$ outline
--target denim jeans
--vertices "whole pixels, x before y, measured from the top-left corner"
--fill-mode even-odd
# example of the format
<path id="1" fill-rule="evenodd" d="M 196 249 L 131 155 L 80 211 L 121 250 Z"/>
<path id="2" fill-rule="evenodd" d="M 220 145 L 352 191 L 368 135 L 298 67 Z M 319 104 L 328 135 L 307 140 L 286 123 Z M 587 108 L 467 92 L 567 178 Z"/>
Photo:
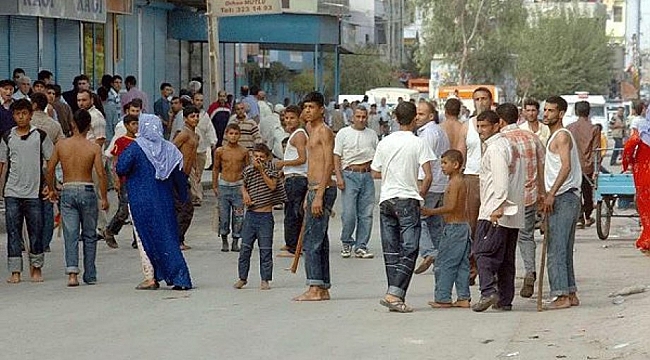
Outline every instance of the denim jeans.
<path id="1" fill-rule="evenodd" d="M 115 214 L 107 226 L 107 230 L 113 235 L 117 235 L 125 224 L 129 217 L 128 198 L 127 186 L 122 186 L 118 195 L 119 202 L 117 210 Z"/>
<path id="2" fill-rule="evenodd" d="M 321 217 L 314 217 L 311 212 L 311 207 L 316 194 L 316 190 L 308 190 L 306 198 L 306 202 L 307 210 L 305 214 L 305 231 L 303 241 L 303 249 L 305 257 L 306 284 L 309 286 L 317 286 L 327 290 L 331 287 L 329 261 L 329 245 L 328 228 L 331 212 L 337 196 L 337 187 L 328 187 L 325 191 L 323 197 L 323 211 Z"/>
<path id="3" fill-rule="evenodd" d="M 470 227 L 468 223 L 452 223 L 445 224 L 439 245 L 439 253 L 434 266 L 435 282 L 434 298 L 436 302 L 445 303 L 451 303 L 451 293 L 454 285 L 456 286 L 457 300 L 469 300 L 471 297 L 469 286 L 469 273 L 470 267 L 469 262 L 470 244 Z"/>
<path id="4" fill-rule="evenodd" d="M 53 237 L 54 229 L 54 204 L 47 199 L 41 200 L 42 218 L 42 242 L 44 250 L 49 247 Z"/>
<path id="5" fill-rule="evenodd" d="M 477 263 L 481 295 L 485 297 L 498 293 L 499 297 L 498 306 L 504 306 L 511 305 L 514 295 L 514 286 L 516 267 L 515 261 L 516 255 L 516 248 L 518 236 L 518 229 L 504 227 L 499 225 L 495 227 L 489 220 L 479 220 L 477 226 L 476 238 L 473 242 L 473 252 L 476 258 Z"/>
<path id="6" fill-rule="evenodd" d="M 263 281 L 272 281 L 273 265 L 272 249 L 273 245 L 274 219 L 272 212 L 264 212 L 246 211 L 242 232 L 242 242 L 238 260 L 238 268 L 239 278 L 243 280 L 247 280 L 250 266 L 250 262 L 253 246 L 256 240 L 258 241 L 260 264 L 260 276 Z"/>
<path id="7" fill-rule="evenodd" d="M 438 215 L 422 218 L 423 224 L 420 239 L 419 250 L 420 256 L 424 257 L 431 256 L 437 258 L 444 225 L 444 221 L 443 216 Z M 425 199 L 424 207 L 431 208 L 441 207 L 443 204 L 444 193 L 439 193 L 427 192 Z"/>
<path id="8" fill-rule="evenodd" d="M 523 229 L 520 229 L 517 243 L 520 249 L 520 254 L 524 264 L 526 275 L 529 275 L 536 272 L 535 264 L 536 246 L 534 235 L 537 210 L 537 204 L 533 204 L 525 207 L 525 224 Z"/>
<path id="9" fill-rule="evenodd" d="M 95 261 L 96 255 L 98 204 L 97 197 L 92 184 L 83 184 L 65 183 L 61 195 L 61 202 L 60 207 L 64 237 L 66 270 L 66 274 L 79 274 L 79 252 L 78 243 L 81 239 L 83 243 L 83 261 L 84 267 L 83 282 L 90 283 L 96 282 L 96 272 Z"/>
<path id="10" fill-rule="evenodd" d="M 8 270 L 11 272 L 22 272 L 23 267 L 22 252 L 21 246 L 23 243 L 23 225 L 26 221 L 29 238 L 29 255 L 30 265 L 40 269 L 43 265 L 44 259 L 42 237 L 42 221 L 41 200 L 37 198 L 33 199 L 23 198 L 5 197 L 5 213 L 7 237 L 8 261 Z"/>
<path id="11" fill-rule="evenodd" d="M 244 217 L 244 210 L 243 199 L 241 189 L 241 185 L 228 186 L 228 185 L 219 184 L 219 204 L 220 208 L 219 227 L 219 232 L 221 236 L 226 236 L 230 233 L 231 219 L 232 216 L 232 238 L 241 238 L 242 224 Z"/>
<path id="12" fill-rule="evenodd" d="M 307 191 L 308 181 L 306 177 L 302 176 L 289 176 L 285 178 L 285 189 L 288 201 L 285 202 L 284 213 L 284 240 L 289 252 L 294 253 L 296 248 L 302 225 L 304 214 L 303 204 Z"/>
<path id="13" fill-rule="evenodd" d="M 418 253 L 419 241 L 421 232 L 420 203 L 417 199 L 393 198 L 380 202 L 380 229 L 388 287 L 387 294 L 404 299 L 413 274 L 415 263 Z"/>
<path id="14" fill-rule="evenodd" d="M 577 291 L 575 280 L 573 261 L 573 248 L 575 240 L 576 221 L 580 213 L 581 204 L 579 196 L 569 191 L 555 197 L 553 210 L 548 219 L 548 232 L 547 241 L 548 247 L 547 258 L 547 266 L 549 278 L 550 292 L 551 296 L 567 295 Z"/>
<path id="15" fill-rule="evenodd" d="M 367 245 L 370 239 L 373 220 L 373 213 L 375 194 L 374 180 L 369 172 L 361 173 L 344 170 L 342 172 L 345 183 L 345 189 L 341 191 L 342 201 L 342 219 L 341 242 L 344 244 L 353 245 L 354 249 L 367 249 Z M 356 228 L 355 238 L 353 240 L 352 236 Z"/>

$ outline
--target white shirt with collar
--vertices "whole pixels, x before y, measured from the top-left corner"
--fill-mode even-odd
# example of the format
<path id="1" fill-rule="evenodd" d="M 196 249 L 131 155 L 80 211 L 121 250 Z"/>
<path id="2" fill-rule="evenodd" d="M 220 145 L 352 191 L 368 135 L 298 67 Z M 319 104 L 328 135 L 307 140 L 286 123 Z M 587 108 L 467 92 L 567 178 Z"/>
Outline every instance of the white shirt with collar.
<path id="1" fill-rule="evenodd" d="M 341 169 L 343 170 L 352 165 L 359 165 L 372 161 L 378 144 L 378 138 L 375 131 L 366 127 L 362 130 L 356 130 L 351 125 L 338 131 L 335 138 L 334 150 L 334 154 L 341 157 Z"/>
<path id="2" fill-rule="evenodd" d="M 197 149 L 197 153 L 204 153 L 213 147 L 217 142 L 217 138 L 215 129 L 208 114 L 203 110 L 201 110 L 198 123 L 195 131 L 199 136 L 199 143 Z"/>
<path id="3" fill-rule="evenodd" d="M 91 122 L 89 131 L 87 133 L 87 139 L 93 142 L 98 139 L 106 139 L 106 122 L 104 117 L 100 111 L 94 106 L 87 110 L 91 116 Z"/>

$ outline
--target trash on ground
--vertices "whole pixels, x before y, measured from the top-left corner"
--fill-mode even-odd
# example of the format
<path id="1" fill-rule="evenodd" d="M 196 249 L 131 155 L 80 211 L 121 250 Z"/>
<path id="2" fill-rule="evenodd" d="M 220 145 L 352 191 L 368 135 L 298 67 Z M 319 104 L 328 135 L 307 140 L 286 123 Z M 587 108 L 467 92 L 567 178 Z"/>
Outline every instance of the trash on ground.
<path id="1" fill-rule="evenodd" d="M 624 304 L 625 300 L 622 296 L 618 295 L 612 301 L 613 304 L 616 305 Z"/>
<path id="2" fill-rule="evenodd" d="M 609 294 L 609 297 L 624 296 L 641 293 L 645 292 L 649 289 L 647 285 L 632 285 L 634 286 L 629 286 L 612 293 Z"/>
<path id="3" fill-rule="evenodd" d="M 512 352 L 514 353 L 510 353 L 505 356 L 507 357 L 514 357 L 519 355 L 519 352 Z"/>
<path id="4" fill-rule="evenodd" d="M 620 349 L 626 347 L 630 345 L 630 343 L 620 343 L 622 344 L 618 344 L 612 347 L 612 349 Z"/>
<path id="5" fill-rule="evenodd" d="M 494 340 L 494 339 L 486 339 L 480 342 L 484 344 L 488 344 L 495 341 Z"/>

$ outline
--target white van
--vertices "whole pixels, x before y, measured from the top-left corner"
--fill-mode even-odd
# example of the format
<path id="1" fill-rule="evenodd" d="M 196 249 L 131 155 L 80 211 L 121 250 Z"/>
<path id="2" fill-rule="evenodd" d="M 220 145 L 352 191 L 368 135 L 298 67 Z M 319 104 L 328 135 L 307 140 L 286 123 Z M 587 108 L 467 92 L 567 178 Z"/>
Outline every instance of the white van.
<path id="1" fill-rule="evenodd" d="M 607 133 L 608 129 L 608 123 L 606 107 L 606 98 L 602 95 L 591 95 L 587 92 L 577 92 L 573 95 L 560 95 L 566 102 L 567 100 L 568 107 L 563 119 L 563 124 L 565 127 L 573 122 L 577 121 L 577 116 L 575 113 L 575 104 L 580 101 L 587 101 L 590 105 L 590 119 L 593 124 L 602 124 L 603 132 Z"/>
<path id="2" fill-rule="evenodd" d="M 420 95 L 419 91 L 413 89 L 401 88 L 391 88 L 388 87 L 384 88 L 377 88 L 366 91 L 365 95 L 369 96 L 369 100 L 374 98 L 374 102 L 381 103 L 381 98 L 386 98 L 386 102 L 388 106 L 393 107 L 397 104 L 399 98 L 401 97 L 404 101 L 408 101 L 412 99 L 417 101 L 419 99 Z"/>

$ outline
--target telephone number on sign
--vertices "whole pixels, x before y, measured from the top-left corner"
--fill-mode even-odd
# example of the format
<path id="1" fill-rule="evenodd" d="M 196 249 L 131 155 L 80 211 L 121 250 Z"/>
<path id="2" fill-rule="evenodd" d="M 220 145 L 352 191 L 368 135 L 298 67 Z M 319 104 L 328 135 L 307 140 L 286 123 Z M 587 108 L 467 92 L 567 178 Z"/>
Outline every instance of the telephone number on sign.
<path id="1" fill-rule="evenodd" d="M 229 7 L 231 8 L 226 7 L 222 7 L 221 9 L 221 13 L 235 14 L 240 13 L 260 12 L 265 11 L 272 11 L 273 7 L 270 5 L 261 5 L 259 6 L 245 6 Z"/>

